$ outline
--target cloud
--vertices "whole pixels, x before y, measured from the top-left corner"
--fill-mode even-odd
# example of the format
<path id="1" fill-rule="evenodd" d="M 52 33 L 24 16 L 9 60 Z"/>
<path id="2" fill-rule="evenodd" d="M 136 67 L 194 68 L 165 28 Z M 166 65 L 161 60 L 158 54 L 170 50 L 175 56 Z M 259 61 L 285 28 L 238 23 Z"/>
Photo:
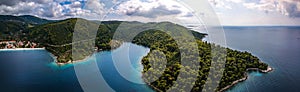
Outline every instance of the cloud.
<path id="1" fill-rule="evenodd" d="M 45 18 L 52 19 L 62 19 L 72 17 L 81 16 L 97 16 L 97 14 L 100 14 L 103 9 L 98 9 L 104 6 L 99 0 L 51 0 L 1 0 L 0 3 L 0 13 L 3 15 L 33 15 Z M 83 7 L 86 2 L 89 2 L 85 5 L 92 6 L 90 7 L 83 8 Z M 97 9 L 95 8 L 91 9 L 91 7 L 97 7 Z"/>
<path id="2" fill-rule="evenodd" d="M 193 13 L 191 12 L 189 12 L 184 15 L 182 16 L 185 17 L 194 17 Z"/>
<path id="3" fill-rule="evenodd" d="M 0 8 L 0 12 L 1 14 L 10 15 L 33 15 L 41 17 L 54 19 L 59 18 L 63 18 L 65 13 L 61 12 L 67 8 L 61 5 L 57 2 L 45 3 L 49 1 L 45 1 L 47 0 L 36 2 L 32 2 L 35 0 L 29 1 L 30 0 L 25 1 L 25 0 L 23 1 L 18 1 L 20 2 L 13 4 L 15 5 L 8 6 L 10 5 L 1 5 Z"/>
<path id="4" fill-rule="evenodd" d="M 176 15 L 181 13 L 181 11 L 177 10 L 169 10 L 166 6 L 162 5 L 154 8 L 152 8 L 150 9 L 145 11 L 138 9 L 142 7 L 140 7 L 132 9 L 130 9 L 124 12 L 126 14 L 124 15 L 133 16 L 141 16 L 151 18 L 156 18 L 160 16 L 172 15 Z"/>
<path id="5" fill-rule="evenodd" d="M 243 0 L 225 0 L 229 2 L 239 3 L 244 2 Z"/>
<path id="6" fill-rule="evenodd" d="M 51 2 L 53 0 L 1 0 L 0 3 L 0 5 L 12 6 L 17 4 L 21 2 L 33 2 L 41 4 L 43 4 Z"/>
<path id="7" fill-rule="evenodd" d="M 22 13 L 26 13 L 30 11 L 31 13 L 32 9 L 39 7 L 38 6 L 40 5 L 34 2 L 27 2 L 29 3 L 24 2 L 20 2 L 12 6 L 1 5 L 0 8 L 0 13 L 3 14 L 15 14 Z"/>
<path id="8" fill-rule="evenodd" d="M 232 9 L 232 5 L 231 7 L 227 2 L 239 2 L 239 0 L 208 0 L 209 2 L 217 8 L 228 9 Z"/>
<path id="9" fill-rule="evenodd" d="M 143 2 L 145 1 L 135 0 L 130 0 L 124 3 L 119 5 L 116 9 L 116 13 L 122 15 L 133 16 L 137 16 L 149 18 L 155 18 L 163 16 L 174 15 L 178 15 L 183 13 L 183 10 L 179 9 L 182 7 L 173 3 L 169 3 L 161 2 L 164 0 L 150 0 Z M 169 1 L 167 0 L 166 0 L 164 1 Z"/>
<path id="10" fill-rule="evenodd" d="M 300 1 L 298 0 L 210 0 L 211 3 L 216 6 L 223 6 L 229 3 L 235 3 L 240 4 L 249 9 L 254 9 L 266 12 L 266 13 L 271 12 L 279 12 L 284 15 L 291 17 L 300 17 Z"/>
<path id="11" fill-rule="evenodd" d="M 248 8 L 252 9 L 256 9 L 265 11 L 269 12 L 270 11 L 277 11 L 287 16 L 292 17 L 300 17 L 300 1 L 298 0 L 261 0 L 257 3 L 244 3 L 244 5 Z"/>
<path id="12" fill-rule="evenodd" d="M 74 3 L 69 6 L 72 8 L 81 8 L 83 5 L 81 2 L 77 1 L 74 2 Z"/>
<path id="13" fill-rule="evenodd" d="M 277 5 L 277 10 L 278 10 L 283 14 L 287 15 L 291 17 L 300 17 L 300 1 L 298 0 L 287 0 L 283 1 L 285 0 L 280 0 Z"/>
<path id="14" fill-rule="evenodd" d="M 119 18 L 138 17 L 137 19 L 158 19 L 164 17 L 193 17 L 183 6 L 176 2 L 171 0 L 0 0 L 0 14 L 5 15 L 33 15 L 49 19 L 63 19 L 73 17 L 80 17 L 88 19 L 101 19 L 105 13 L 110 13 L 114 16 Z M 109 8 L 114 7 L 111 9 Z"/>
<path id="15" fill-rule="evenodd" d="M 94 12 L 98 14 L 103 14 L 105 11 L 105 7 L 104 9 L 105 5 L 105 4 L 100 2 L 99 0 L 89 0 L 86 4 L 86 6 L 85 4 L 86 8 L 84 8 Z"/>
<path id="16" fill-rule="evenodd" d="M 62 11 L 66 8 L 64 7 L 58 3 L 50 3 L 50 4 L 43 6 L 40 7 L 40 10 L 35 10 L 39 12 L 39 14 L 35 14 L 40 16 L 42 17 L 53 18 L 60 18 L 64 16 L 62 15 L 64 15 Z M 34 11 L 32 11 L 33 13 L 34 15 Z M 36 9 L 38 9 L 37 7 Z"/>
<path id="17" fill-rule="evenodd" d="M 16 2 L 17 4 L 19 0 L 1 0 L 0 3 L 0 5 L 4 5 L 11 6 L 16 4 Z"/>

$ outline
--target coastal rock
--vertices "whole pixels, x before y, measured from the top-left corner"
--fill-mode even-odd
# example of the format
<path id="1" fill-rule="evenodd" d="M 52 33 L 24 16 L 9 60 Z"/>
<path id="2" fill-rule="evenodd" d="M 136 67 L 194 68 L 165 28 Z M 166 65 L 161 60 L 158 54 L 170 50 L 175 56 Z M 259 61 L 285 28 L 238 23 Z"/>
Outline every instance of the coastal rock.
<path id="1" fill-rule="evenodd" d="M 248 77 L 247 72 L 245 72 L 244 76 L 246 76 L 244 78 L 237 80 L 233 82 L 232 83 L 232 84 L 225 87 L 218 91 L 219 92 L 223 92 L 227 90 L 240 82 L 242 82 L 248 79 Z M 272 71 L 274 69 L 272 68 L 269 66 L 268 66 L 267 70 L 261 70 L 257 68 L 248 68 L 246 71 L 258 71 L 262 73 L 267 73 Z"/>

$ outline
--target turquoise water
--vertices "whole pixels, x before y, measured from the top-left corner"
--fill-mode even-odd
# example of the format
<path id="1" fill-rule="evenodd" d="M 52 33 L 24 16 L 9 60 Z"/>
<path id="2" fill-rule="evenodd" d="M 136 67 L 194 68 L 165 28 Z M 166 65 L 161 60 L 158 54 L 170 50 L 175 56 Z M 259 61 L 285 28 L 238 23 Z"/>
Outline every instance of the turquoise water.
<path id="1" fill-rule="evenodd" d="M 56 63 L 53 63 L 54 60 L 48 52 L 44 50 L 37 50 L 15 51 L 0 51 L 0 73 L 2 74 L 0 77 L 1 85 L 0 92 L 14 92 L 18 91 L 39 92 L 79 92 L 83 91 L 78 81 L 74 70 L 74 66 L 79 65 L 87 65 L 96 62 L 99 66 L 98 70 L 100 69 L 103 76 L 109 86 L 116 91 L 128 92 L 143 91 L 152 91 L 147 85 L 143 84 L 139 84 L 131 82 L 121 76 L 117 71 L 113 62 L 112 56 L 112 52 L 121 53 L 114 57 L 125 57 L 126 54 L 129 55 L 130 62 L 133 67 L 133 70 L 128 70 L 127 74 L 132 75 L 128 78 L 142 82 L 141 75 L 140 71 L 142 70 L 141 62 L 140 61 L 149 51 L 149 49 L 144 47 L 135 45 L 130 43 L 124 43 L 121 47 L 115 50 L 111 51 L 107 51 L 96 53 L 90 58 L 83 62 L 73 64 L 69 64 L 61 66 L 56 65 Z M 116 65 L 123 63 L 120 61 L 114 61 Z M 90 71 L 86 71 L 87 73 L 97 69 L 90 69 Z M 126 49 L 130 49 L 129 53 L 126 53 Z M 139 71 L 138 73 L 131 71 Z"/>
<path id="2" fill-rule="evenodd" d="M 263 61 L 275 69 L 274 71 L 264 74 L 257 72 L 248 72 L 249 78 L 245 81 L 240 83 L 226 91 L 231 92 L 300 92 L 300 85 L 297 84 L 300 82 L 300 31 L 300 27 L 225 27 L 225 29 L 227 44 L 230 48 L 244 51 L 248 51 L 259 57 Z M 79 92 L 83 91 L 77 79 L 74 69 L 74 64 L 59 66 L 53 63 L 53 59 L 47 51 L 43 50 L 37 50 L 31 51 L 25 50 L 27 51 L 0 51 L 0 88 L 1 92 L 21 91 L 38 92 Z M 152 90 L 145 85 L 133 83 L 123 78 L 117 71 L 113 62 L 121 66 L 125 63 L 119 60 L 115 61 L 111 57 L 112 51 L 103 51 L 105 52 L 100 52 L 93 55 L 96 59 L 96 61 L 92 58 L 80 63 L 76 63 L 75 65 L 87 65 L 95 63 L 100 67 L 96 69 L 90 69 L 88 72 L 95 70 L 100 70 L 108 85 L 116 91 L 127 92 L 132 92 L 139 91 L 146 92 Z M 140 64 L 140 59 L 148 53 L 150 49 L 143 47 L 128 43 L 113 51 L 119 54 L 115 57 L 123 58 L 128 54 L 130 59 L 133 70 L 129 70 L 125 73 L 132 75 L 130 79 L 139 81 L 140 82 L 144 82 L 140 79 L 141 74 L 133 71 L 141 71 L 142 67 Z M 132 46 L 129 53 L 125 50 L 128 46 Z"/>

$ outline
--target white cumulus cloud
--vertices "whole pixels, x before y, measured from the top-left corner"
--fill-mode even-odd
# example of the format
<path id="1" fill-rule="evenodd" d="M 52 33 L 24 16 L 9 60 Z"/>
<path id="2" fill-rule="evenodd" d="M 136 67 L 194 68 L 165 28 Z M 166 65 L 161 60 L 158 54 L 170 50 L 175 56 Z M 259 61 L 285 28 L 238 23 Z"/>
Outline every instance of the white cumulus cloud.
<path id="1" fill-rule="evenodd" d="M 134 0 L 129 0 L 124 3 L 120 4 L 116 9 L 115 11 L 117 14 L 131 16 L 139 16 L 149 18 L 155 18 L 163 16 L 174 15 L 181 15 L 187 11 L 185 10 L 183 10 L 181 6 L 177 3 L 173 1 L 169 0 L 150 0 L 146 1 Z"/>
<path id="2" fill-rule="evenodd" d="M 291 17 L 300 17 L 300 1 L 298 0 L 210 0 L 210 2 L 218 7 L 223 7 L 223 9 L 226 5 L 227 4 L 232 3 L 236 3 L 241 4 L 245 7 L 249 9 L 254 9 L 267 12 L 274 12 L 274 11 L 282 13 L 284 15 Z"/>

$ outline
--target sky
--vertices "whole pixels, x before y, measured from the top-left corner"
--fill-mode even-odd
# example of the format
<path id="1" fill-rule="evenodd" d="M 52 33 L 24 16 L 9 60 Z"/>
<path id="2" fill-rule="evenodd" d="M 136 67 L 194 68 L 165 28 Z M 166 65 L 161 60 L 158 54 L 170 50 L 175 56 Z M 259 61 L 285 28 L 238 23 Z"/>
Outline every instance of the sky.
<path id="1" fill-rule="evenodd" d="M 131 21 L 154 22 L 167 21 L 193 24 L 200 21 L 194 21 L 198 18 L 193 15 L 193 10 L 177 2 L 179 0 L 0 0 L 0 15 L 32 15 L 48 19 L 62 19 L 78 17 L 93 20 L 122 20 Z M 229 25 L 230 26 L 287 26 L 300 25 L 300 0 L 208 0 L 215 13 L 216 13 L 221 24 L 225 26 Z"/>

